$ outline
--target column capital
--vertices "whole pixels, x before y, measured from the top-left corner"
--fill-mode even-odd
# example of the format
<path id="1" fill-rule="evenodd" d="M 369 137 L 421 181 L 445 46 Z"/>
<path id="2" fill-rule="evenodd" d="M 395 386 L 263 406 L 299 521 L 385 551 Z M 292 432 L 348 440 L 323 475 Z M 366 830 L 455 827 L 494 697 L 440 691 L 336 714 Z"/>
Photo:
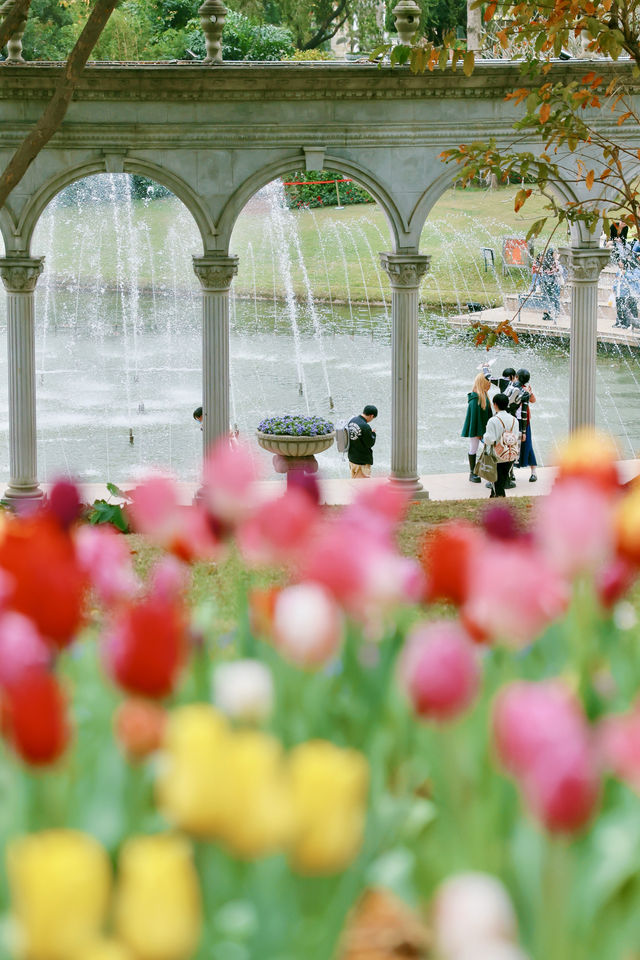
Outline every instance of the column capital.
<path id="1" fill-rule="evenodd" d="M 404 289 L 417 289 L 430 264 L 430 256 L 416 253 L 408 254 L 380 253 L 380 261 L 383 269 L 387 272 L 393 288 Z"/>
<path id="2" fill-rule="evenodd" d="M 193 257 L 193 264 L 194 270 L 204 290 L 221 292 L 229 290 L 233 277 L 237 274 L 239 261 L 237 256 L 214 255 L 199 257 Z"/>
<path id="3" fill-rule="evenodd" d="M 570 281 L 574 284 L 580 284 L 597 283 L 601 272 L 610 260 L 611 252 L 608 248 L 601 248 L 595 245 L 571 246 L 560 248 L 559 253 L 561 262 L 568 272 Z"/>
<path id="4" fill-rule="evenodd" d="M 12 293 L 25 293 L 34 291 L 39 277 L 43 270 L 44 262 L 44 257 L 33 258 L 29 257 L 6 257 L 0 259 L 0 276 L 7 292 Z"/>

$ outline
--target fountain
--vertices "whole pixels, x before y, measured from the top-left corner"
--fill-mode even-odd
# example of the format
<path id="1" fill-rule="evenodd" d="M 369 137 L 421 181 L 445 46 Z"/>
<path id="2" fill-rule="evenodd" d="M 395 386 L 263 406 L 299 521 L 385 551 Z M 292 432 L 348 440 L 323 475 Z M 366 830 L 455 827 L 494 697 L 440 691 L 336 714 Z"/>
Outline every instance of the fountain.
<path id="1" fill-rule="evenodd" d="M 201 435 L 190 414 L 201 398 L 201 352 L 199 292 L 190 257 L 201 249 L 198 231 L 188 212 L 173 196 L 134 198 L 132 177 L 119 173 L 90 177 L 56 197 L 40 220 L 33 243 L 34 254 L 46 254 L 45 270 L 36 291 L 39 452 L 40 474 L 43 481 L 67 472 L 89 481 L 127 481 L 152 465 L 166 465 L 184 480 L 196 480 L 201 454 Z M 317 414 L 341 423 L 372 401 L 380 410 L 374 473 L 386 474 L 390 455 L 391 337 L 388 281 L 379 268 L 378 252 L 391 248 L 386 222 L 379 207 L 289 211 L 279 182 L 257 193 L 237 222 L 231 249 L 241 260 L 231 299 L 231 420 L 249 438 L 262 418 L 275 413 Z M 424 227 L 422 247 L 432 255 L 432 269 L 422 283 L 419 355 L 419 469 L 423 474 L 462 470 L 465 448 L 459 436 L 466 399 L 480 356 L 467 335 L 448 326 L 447 315 L 459 312 L 469 299 L 492 303 L 517 292 L 516 277 L 499 278 L 483 271 L 482 246 L 500 247 L 500 238 L 513 229 L 498 218 L 484 222 L 465 214 L 448 215 L 452 195 L 444 195 Z M 534 413 L 534 441 L 543 462 L 567 429 L 568 385 L 568 343 L 542 338 L 510 349 L 508 344 L 498 349 L 498 365 L 528 366 L 539 400 Z M 598 417 L 617 435 L 623 455 L 632 456 L 640 446 L 640 420 L 631 401 L 639 387 L 637 353 L 624 343 L 598 355 Z M 347 467 L 334 445 L 322 458 L 325 475 L 347 476 Z M 0 366 L 0 398 L 6 442 L 6 360 Z M 0 444 L 0 471 L 7 475 L 7 443 Z"/>

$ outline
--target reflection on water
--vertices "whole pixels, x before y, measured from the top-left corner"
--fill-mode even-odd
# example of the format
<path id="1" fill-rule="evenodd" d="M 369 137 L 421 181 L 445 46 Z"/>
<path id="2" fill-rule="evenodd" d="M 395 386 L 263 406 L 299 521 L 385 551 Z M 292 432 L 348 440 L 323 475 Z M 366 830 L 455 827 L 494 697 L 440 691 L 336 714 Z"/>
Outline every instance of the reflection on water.
<path id="1" fill-rule="evenodd" d="M 197 480 L 202 436 L 191 415 L 201 396 L 201 347 L 198 297 L 183 301 L 180 324 L 167 324 L 165 314 L 176 312 L 172 296 L 140 296 L 134 360 L 123 355 L 121 320 L 117 294 L 103 293 L 100 299 L 101 328 L 81 320 L 92 312 L 95 295 L 61 290 L 46 293 L 55 300 L 55 323 L 49 322 L 45 337 L 42 303 L 37 310 L 37 369 L 40 478 L 46 481 L 65 473 L 87 480 L 125 482 L 152 465 L 165 465 L 183 480 Z M 390 321 L 383 308 L 319 307 L 324 357 L 319 356 L 314 321 L 301 312 L 296 352 L 284 304 L 238 301 L 234 303 L 231 342 L 232 374 L 232 419 L 247 438 L 264 415 L 313 411 L 339 421 L 359 412 L 365 403 L 375 403 L 379 409 L 375 472 L 384 475 L 389 468 L 391 372 Z M 427 474 L 463 470 L 466 458 L 465 442 L 459 435 L 466 408 L 466 395 L 483 354 L 458 335 L 443 334 L 439 320 L 422 317 L 419 352 L 419 471 Z M 534 442 L 541 461 L 548 460 L 567 427 L 568 387 L 568 346 L 519 346 L 512 350 L 500 348 L 494 370 L 509 365 L 529 367 L 538 401 L 532 412 Z M 637 358 L 627 350 L 598 356 L 598 420 L 619 438 L 623 456 L 632 456 L 640 447 L 640 415 L 637 409 Z M 0 365 L 0 406 L 1 412 L 0 475 L 8 477 L 6 357 L 3 349 Z M 325 476 L 347 476 L 346 464 L 334 448 L 319 458 Z M 299 362 L 304 368 L 305 395 L 299 395 Z M 329 410 L 329 389 L 336 408 Z"/>

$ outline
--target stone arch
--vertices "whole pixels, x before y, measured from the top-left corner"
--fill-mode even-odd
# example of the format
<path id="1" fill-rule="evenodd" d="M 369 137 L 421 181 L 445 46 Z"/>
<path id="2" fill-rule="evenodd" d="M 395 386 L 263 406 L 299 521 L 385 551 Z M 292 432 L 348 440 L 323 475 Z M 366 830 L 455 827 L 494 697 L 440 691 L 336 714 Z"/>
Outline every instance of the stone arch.
<path id="1" fill-rule="evenodd" d="M 6 207 L 2 207 L 0 210 L 0 234 L 2 238 L 4 246 L 4 253 L 5 257 L 11 250 L 13 245 L 14 228 L 14 224 L 10 214 Z"/>
<path id="2" fill-rule="evenodd" d="M 304 166 L 304 158 L 295 153 L 295 155 L 271 162 L 250 175 L 233 193 L 225 205 L 219 221 L 219 249 L 228 251 L 231 235 L 237 219 L 242 210 L 255 193 L 273 180 L 296 167 Z M 373 173 L 361 165 L 331 154 L 325 154 L 323 165 L 328 168 L 335 168 L 350 175 L 373 196 L 383 210 L 390 228 L 392 244 L 394 252 L 407 245 L 400 241 L 406 234 L 406 227 L 401 214 L 389 191 L 378 181 Z"/>
<path id="3" fill-rule="evenodd" d="M 29 252 L 35 227 L 48 204 L 66 187 L 72 183 L 89 176 L 109 172 L 105 158 L 101 157 L 64 170 L 41 185 L 24 209 L 17 226 L 17 232 L 21 236 L 25 252 Z M 205 207 L 195 192 L 182 180 L 163 168 L 147 161 L 124 157 L 121 172 L 146 176 L 164 186 L 177 196 L 191 213 L 200 231 L 204 252 L 215 245 L 216 228 Z"/>

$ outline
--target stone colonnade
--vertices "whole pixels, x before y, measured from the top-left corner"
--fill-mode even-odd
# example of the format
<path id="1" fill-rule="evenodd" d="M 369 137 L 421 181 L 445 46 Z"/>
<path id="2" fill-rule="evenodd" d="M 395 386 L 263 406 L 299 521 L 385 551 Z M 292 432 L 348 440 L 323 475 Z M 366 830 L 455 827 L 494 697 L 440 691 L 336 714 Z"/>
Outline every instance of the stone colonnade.
<path id="1" fill-rule="evenodd" d="M 10 478 L 5 498 L 13 502 L 41 498 L 37 473 L 36 388 L 34 318 L 35 287 L 45 258 L 11 256 L 0 259 L 0 274 L 7 293 Z M 418 316 L 420 283 L 429 266 L 430 258 L 417 252 L 381 253 L 381 262 L 390 279 L 392 295 L 392 387 L 390 480 L 415 496 L 428 496 L 419 482 L 417 453 L 418 393 Z M 202 289 L 203 399 L 203 444 L 205 449 L 229 431 L 229 296 L 231 283 L 238 270 L 238 257 L 212 253 L 192 260 Z M 593 244 L 567 247 L 561 252 L 572 282 L 569 430 L 595 423 L 595 382 L 597 335 L 597 287 L 599 275 L 610 254 Z"/>

